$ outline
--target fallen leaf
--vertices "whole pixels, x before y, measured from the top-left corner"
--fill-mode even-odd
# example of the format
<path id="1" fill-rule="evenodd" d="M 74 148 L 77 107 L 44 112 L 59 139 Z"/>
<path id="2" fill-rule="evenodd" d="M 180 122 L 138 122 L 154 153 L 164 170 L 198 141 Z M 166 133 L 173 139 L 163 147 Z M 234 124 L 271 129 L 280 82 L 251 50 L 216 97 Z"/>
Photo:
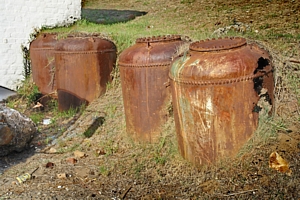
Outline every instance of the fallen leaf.
<path id="1" fill-rule="evenodd" d="M 99 149 L 101 150 L 97 149 L 96 152 L 97 155 L 105 155 L 106 153 L 103 149 Z"/>
<path id="2" fill-rule="evenodd" d="M 49 151 L 49 153 L 56 153 L 58 151 L 54 148 L 50 148 Z"/>
<path id="3" fill-rule="evenodd" d="M 68 163 L 73 164 L 77 163 L 77 159 L 73 158 L 67 158 L 66 161 Z"/>
<path id="4" fill-rule="evenodd" d="M 269 167 L 283 173 L 287 173 L 287 175 L 291 176 L 292 171 L 289 167 L 289 166 L 288 162 L 281 157 L 277 152 L 273 152 L 270 154 L 269 161 Z"/>
<path id="5" fill-rule="evenodd" d="M 77 158 L 82 158 L 86 156 L 85 153 L 77 150 L 75 151 L 74 152 L 74 156 Z"/>
<path id="6" fill-rule="evenodd" d="M 59 173 L 61 174 L 57 174 L 57 177 L 60 179 L 66 179 L 67 177 L 68 176 L 64 173 Z"/>
<path id="7" fill-rule="evenodd" d="M 46 168 L 51 168 L 51 169 L 56 165 L 54 163 L 50 162 L 49 161 L 46 165 Z"/>

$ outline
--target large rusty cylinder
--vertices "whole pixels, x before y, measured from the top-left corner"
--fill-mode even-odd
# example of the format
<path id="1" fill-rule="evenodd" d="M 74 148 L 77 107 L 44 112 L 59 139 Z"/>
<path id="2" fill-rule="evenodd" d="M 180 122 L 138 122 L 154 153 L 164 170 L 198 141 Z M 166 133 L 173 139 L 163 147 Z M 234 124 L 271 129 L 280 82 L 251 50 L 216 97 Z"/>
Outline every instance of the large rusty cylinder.
<path id="1" fill-rule="evenodd" d="M 257 128 L 258 124 L 259 113 L 265 109 L 270 115 L 274 106 L 274 98 L 273 91 L 274 87 L 273 70 L 268 53 L 254 44 L 247 44 L 245 38 L 224 38 L 195 42 L 190 45 L 190 50 L 184 55 L 173 62 L 170 72 L 174 115 L 179 149 L 181 154 L 184 158 L 198 166 L 200 165 L 214 163 L 223 159 L 236 156 L 239 151 L 246 142 L 250 139 Z"/>
<path id="2" fill-rule="evenodd" d="M 169 115 L 168 110 L 168 104 L 170 104 L 171 98 L 171 94 L 168 75 L 172 60 L 178 52 L 180 48 L 187 41 L 183 41 L 179 35 L 170 35 L 168 36 L 157 36 L 146 38 L 140 38 L 136 40 L 136 44 L 128 48 L 121 53 L 119 59 L 120 74 L 121 80 L 127 132 L 135 141 L 144 142 L 156 142 L 160 137 L 162 125 L 167 121 Z"/>
<path id="3" fill-rule="evenodd" d="M 39 35 L 38 35 L 36 39 L 31 42 L 30 47 L 30 57 L 32 69 L 32 74 L 33 80 L 38 87 L 40 92 L 44 95 L 49 95 L 56 98 L 56 85 L 55 70 L 54 51 L 54 47 L 57 41 L 57 34 L 53 33 L 44 33 Z"/>
<path id="4" fill-rule="evenodd" d="M 83 104 L 87 104 L 105 93 L 107 83 L 112 80 L 111 73 L 116 64 L 117 50 L 115 44 L 109 40 L 91 36 L 87 36 L 83 37 L 71 37 L 58 41 L 55 47 L 55 55 L 56 75 L 57 83 L 58 103 L 59 109 L 61 111 L 70 109 L 71 107 L 76 108 Z"/>

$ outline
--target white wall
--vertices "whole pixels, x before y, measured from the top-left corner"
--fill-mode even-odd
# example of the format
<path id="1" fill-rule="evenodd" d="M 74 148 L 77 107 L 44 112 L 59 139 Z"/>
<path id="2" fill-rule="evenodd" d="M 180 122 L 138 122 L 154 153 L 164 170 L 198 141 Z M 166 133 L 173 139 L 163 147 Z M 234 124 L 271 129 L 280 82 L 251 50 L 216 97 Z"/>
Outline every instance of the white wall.
<path id="1" fill-rule="evenodd" d="M 30 34 L 33 33 L 35 28 L 40 28 L 43 26 L 52 27 L 70 24 L 80 18 L 81 12 L 81 0 L 0 0 L 0 86 L 4 86 L 11 89 L 16 89 L 16 87 L 24 77 L 23 57 L 21 49 L 21 45 L 29 47 L 30 39 Z"/>

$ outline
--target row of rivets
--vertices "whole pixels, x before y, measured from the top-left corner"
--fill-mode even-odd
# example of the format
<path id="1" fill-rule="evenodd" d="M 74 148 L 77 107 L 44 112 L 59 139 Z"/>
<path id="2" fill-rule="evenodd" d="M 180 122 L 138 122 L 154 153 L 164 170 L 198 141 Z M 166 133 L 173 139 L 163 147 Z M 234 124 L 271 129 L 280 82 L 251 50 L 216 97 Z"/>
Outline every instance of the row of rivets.
<path id="1" fill-rule="evenodd" d="M 136 41 L 136 43 L 153 42 L 161 42 L 165 41 L 180 40 L 181 38 L 181 36 L 179 35 L 164 35 L 162 36 L 156 36 L 150 37 L 138 38 Z"/>

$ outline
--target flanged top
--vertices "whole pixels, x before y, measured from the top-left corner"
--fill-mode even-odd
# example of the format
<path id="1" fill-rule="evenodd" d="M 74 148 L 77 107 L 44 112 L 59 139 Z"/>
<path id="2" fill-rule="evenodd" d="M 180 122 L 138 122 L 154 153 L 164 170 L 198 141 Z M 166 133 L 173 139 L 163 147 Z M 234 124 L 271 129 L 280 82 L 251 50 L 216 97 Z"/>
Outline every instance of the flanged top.
<path id="1" fill-rule="evenodd" d="M 56 54 L 57 53 L 68 53 L 72 52 L 77 53 L 83 53 L 86 51 L 90 52 L 88 53 L 93 53 L 116 52 L 116 48 L 115 44 L 111 41 L 109 40 L 91 36 L 90 37 L 86 36 L 88 37 L 70 37 L 58 41 L 54 48 Z"/>
<path id="2" fill-rule="evenodd" d="M 33 50 L 49 49 L 54 49 L 54 47 L 57 41 L 57 34 L 55 33 L 42 33 L 44 34 L 39 34 L 36 38 L 36 39 L 32 41 L 30 45 L 30 49 Z"/>
<path id="3" fill-rule="evenodd" d="M 245 38 L 235 37 L 236 38 L 232 37 L 229 38 L 227 37 L 223 38 L 214 39 L 216 38 L 209 40 L 210 39 L 198 41 L 191 44 L 189 48 L 191 50 L 203 52 L 213 51 L 226 50 L 235 48 L 240 47 L 244 45 L 246 45 L 246 40 Z"/>
<path id="4" fill-rule="evenodd" d="M 136 39 L 136 43 L 141 43 L 156 42 L 164 42 L 168 41 L 181 40 L 181 36 L 179 35 L 164 35 L 162 36 L 158 36 L 148 37 L 140 38 Z"/>

